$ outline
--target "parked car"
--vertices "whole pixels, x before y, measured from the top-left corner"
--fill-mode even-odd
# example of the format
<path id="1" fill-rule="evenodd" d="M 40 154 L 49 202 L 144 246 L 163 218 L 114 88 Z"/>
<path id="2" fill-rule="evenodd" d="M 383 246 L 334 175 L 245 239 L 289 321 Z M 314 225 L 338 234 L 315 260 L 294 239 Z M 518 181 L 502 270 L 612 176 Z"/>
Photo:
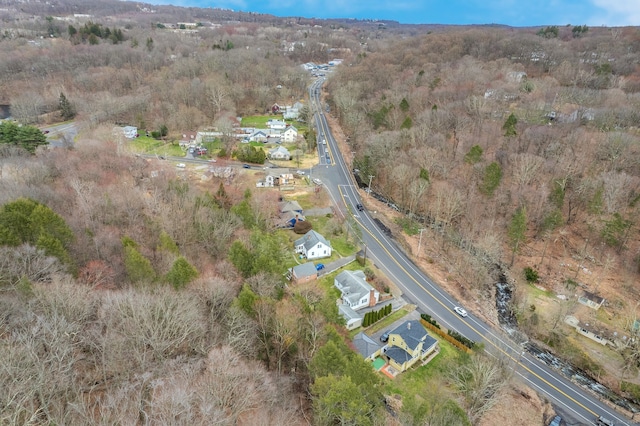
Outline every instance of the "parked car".
<path id="1" fill-rule="evenodd" d="M 460 307 L 456 306 L 455 308 L 454 306 L 454 310 L 459 316 L 463 317 L 467 317 L 468 315 L 467 311 L 464 309 Z"/>
<path id="2" fill-rule="evenodd" d="M 176 167 L 181 168 L 186 168 L 186 164 L 184 163 L 178 163 L 176 166 Z"/>
<path id="3" fill-rule="evenodd" d="M 390 333 L 390 331 L 386 331 L 382 336 L 381 334 L 380 340 L 381 342 L 386 343 L 388 341 Z"/>
<path id="4" fill-rule="evenodd" d="M 561 426 L 562 418 L 559 416 L 555 416 L 549 424 L 549 426 Z"/>
<path id="5" fill-rule="evenodd" d="M 297 172 L 297 174 L 302 176 L 305 175 L 305 172 L 301 170 L 297 170 L 296 174 Z"/>
<path id="6" fill-rule="evenodd" d="M 324 269 L 325 267 L 325 265 L 321 263 L 320 263 L 315 266 L 316 267 L 316 271 L 319 271 Z"/>

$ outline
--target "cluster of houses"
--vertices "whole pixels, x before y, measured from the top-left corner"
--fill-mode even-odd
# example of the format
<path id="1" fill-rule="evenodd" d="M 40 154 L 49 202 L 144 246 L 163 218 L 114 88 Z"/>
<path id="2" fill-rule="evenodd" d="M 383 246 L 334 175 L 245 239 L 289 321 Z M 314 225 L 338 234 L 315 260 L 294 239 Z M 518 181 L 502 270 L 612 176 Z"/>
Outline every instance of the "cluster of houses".
<path id="1" fill-rule="evenodd" d="M 379 358 L 385 360 L 386 365 L 397 373 L 405 371 L 419 362 L 426 363 L 439 353 L 439 345 L 436 339 L 431 336 L 419 321 L 409 319 L 388 333 L 389 339 L 383 344 L 377 342 L 363 332 L 356 335 L 354 339 L 354 345 L 360 354 L 366 359 L 373 361 Z M 344 318 L 347 329 L 352 330 L 362 326 L 365 313 L 379 305 L 381 301 L 380 292 L 368 283 L 364 270 L 344 270 L 335 276 L 334 285 L 340 292 L 341 296 L 337 303 L 340 315 Z M 307 282 L 317 279 L 320 269 L 312 260 L 331 257 L 332 249 L 330 242 L 313 229 L 294 242 L 295 252 L 309 261 L 295 266 L 289 270 L 288 278 L 296 283 Z M 285 202 L 282 208 L 288 209 L 295 208 L 295 202 Z M 302 215 L 302 209 L 292 211 L 297 215 Z"/>

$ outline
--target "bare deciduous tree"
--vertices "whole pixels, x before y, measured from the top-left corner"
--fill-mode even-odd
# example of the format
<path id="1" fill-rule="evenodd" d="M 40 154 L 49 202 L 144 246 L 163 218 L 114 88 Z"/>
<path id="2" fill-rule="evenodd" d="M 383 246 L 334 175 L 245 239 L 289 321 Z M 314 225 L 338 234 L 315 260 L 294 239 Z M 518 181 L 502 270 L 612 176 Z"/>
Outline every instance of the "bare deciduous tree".
<path id="1" fill-rule="evenodd" d="M 449 378 L 459 391 L 464 399 L 464 405 L 470 420 L 472 424 L 477 424 L 484 414 L 492 408 L 496 403 L 499 397 L 500 393 L 507 381 L 508 376 L 499 360 L 479 355 L 474 355 L 466 364 L 454 367 L 449 370 Z"/>

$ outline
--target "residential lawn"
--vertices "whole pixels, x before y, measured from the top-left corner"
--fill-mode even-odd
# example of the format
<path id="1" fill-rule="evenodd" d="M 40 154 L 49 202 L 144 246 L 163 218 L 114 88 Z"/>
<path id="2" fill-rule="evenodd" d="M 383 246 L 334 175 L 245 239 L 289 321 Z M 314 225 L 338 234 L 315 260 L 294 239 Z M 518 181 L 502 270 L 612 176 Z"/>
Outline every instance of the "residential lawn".
<path id="1" fill-rule="evenodd" d="M 349 256 L 357 252 L 357 248 L 353 241 L 353 235 L 348 242 L 344 233 L 339 236 L 333 237 L 330 240 L 333 250 L 343 257 Z"/>
<path id="2" fill-rule="evenodd" d="M 309 192 L 304 192 L 306 193 L 298 194 L 290 199 L 297 201 L 304 210 L 308 210 L 316 207 L 316 194 Z M 316 217 L 314 216 L 309 219 L 315 226 L 316 221 Z"/>
<path id="3" fill-rule="evenodd" d="M 129 148 L 134 152 L 147 153 L 149 150 L 162 145 L 163 141 L 160 141 L 150 137 L 142 136 L 134 139 L 126 139 Z"/>
<path id="4" fill-rule="evenodd" d="M 277 115 L 265 115 L 251 116 L 243 117 L 241 121 L 241 126 L 244 127 L 267 128 L 267 120 L 277 119 L 281 120 L 283 115 L 279 114 Z"/>
<path id="5" fill-rule="evenodd" d="M 336 300 L 340 297 L 340 293 L 338 289 L 334 287 L 334 282 L 335 276 L 344 270 L 345 268 L 334 272 L 330 274 L 325 275 L 318 279 L 319 285 L 324 289 L 326 294 L 333 295 L 335 296 Z"/>
<path id="6" fill-rule="evenodd" d="M 128 141 L 129 149 L 134 152 L 149 154 L 154 154 L 172 156 L 184 156 L 184 152 L 181 147 L 177 144 L 161 140 L 157 140 L 151 137 L 142 136 Z"/>
<path id="7" fill-rule="evenodd" d="M 533 284 L 526 286 L 526 290 L 529 296 L 534 299 L 541 298 L 554 298 L 554 296 L 552 292 L 540 289 Z"/>
<path id="8" fill-rule="evenodd" d="M 156 147 L 155 147 L 148 151 L 147 152 L 151 154 L 156 154 L 160 155 L 169 156 L 181 157 L 186 154 L 180 146 L 176 144 L 167 143 Z"/>
<path id="9" fill-rule="evenodd" d="M 243 117 L 241 123 L 242 128 L 243 127 L 268 128 L 267 123 L 268 120 L 282 120 L 282 114 L 277 114 L 275 115 L 263 115 L 251 116 Z M 285 120 L 286 123 L 293 126 L 297 129 L 299 134 L 303 134 L 308 131 L 308 126 L 304 123 L 299 122 L 295 120 Z"/>

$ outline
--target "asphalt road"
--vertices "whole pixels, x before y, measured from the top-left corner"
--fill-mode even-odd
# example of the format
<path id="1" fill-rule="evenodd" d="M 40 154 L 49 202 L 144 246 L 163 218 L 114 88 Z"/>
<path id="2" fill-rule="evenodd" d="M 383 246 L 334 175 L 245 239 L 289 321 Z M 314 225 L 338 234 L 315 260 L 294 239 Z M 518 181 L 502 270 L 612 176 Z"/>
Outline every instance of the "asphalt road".
<path id="1" fill-rule="evenodd" d="M 312 169 L 313 177 L 319 177 L 332 198 L 338 213 L 347 218 L 351 217 L 361 231 L 361 242 L 366 249 L 367 256 L 403 291 L 404 297 L 417 306 L 420 312 L 428 313 L 446 327 L 457 331 L 473 341 L 484 344 L 486 352 L 493 356 L 502 358 L 526 384 L 550 400 L 568 424 L 575 425 L 581 424 L 592 425 L 600 414 L 615 421 L 617 425 L 637 425 L 623 414 L 609 407 L 591 392 L 570 381 L 537 358 L 525 352 L 522 346 L 511 339 L 507 333 L 501 330 L 497 323 L 487 323 L 473 314 L 476 301 L 458 301 L 441 288 L 415 265 L 380 228 L 374 220 L 378 215 L 374 212 L 357 210 L 355 205 L 363 203 L 355 181 L 345 162 L 327 123 L 319 96 L 320 89 L 325 79 L 320 78 L 311 85 L 309 90 L 318 137 L 326 139 L 327 145 L 318 144 L 319 164 Z M 469 312 L 468 317 L 462 318 L 453 311 L 454 306 L 462 306 Z"/>
<path id="2" fill-rule="evenodd" d="M 40 130 L 49 131 L 46 134 L 47 140 L 52 147 L 72 147 L 74 143 L 74 140 L 77 134 L 77 128 L 74 122 L 68 122 L 60 124 L 44 127 Z"/>

